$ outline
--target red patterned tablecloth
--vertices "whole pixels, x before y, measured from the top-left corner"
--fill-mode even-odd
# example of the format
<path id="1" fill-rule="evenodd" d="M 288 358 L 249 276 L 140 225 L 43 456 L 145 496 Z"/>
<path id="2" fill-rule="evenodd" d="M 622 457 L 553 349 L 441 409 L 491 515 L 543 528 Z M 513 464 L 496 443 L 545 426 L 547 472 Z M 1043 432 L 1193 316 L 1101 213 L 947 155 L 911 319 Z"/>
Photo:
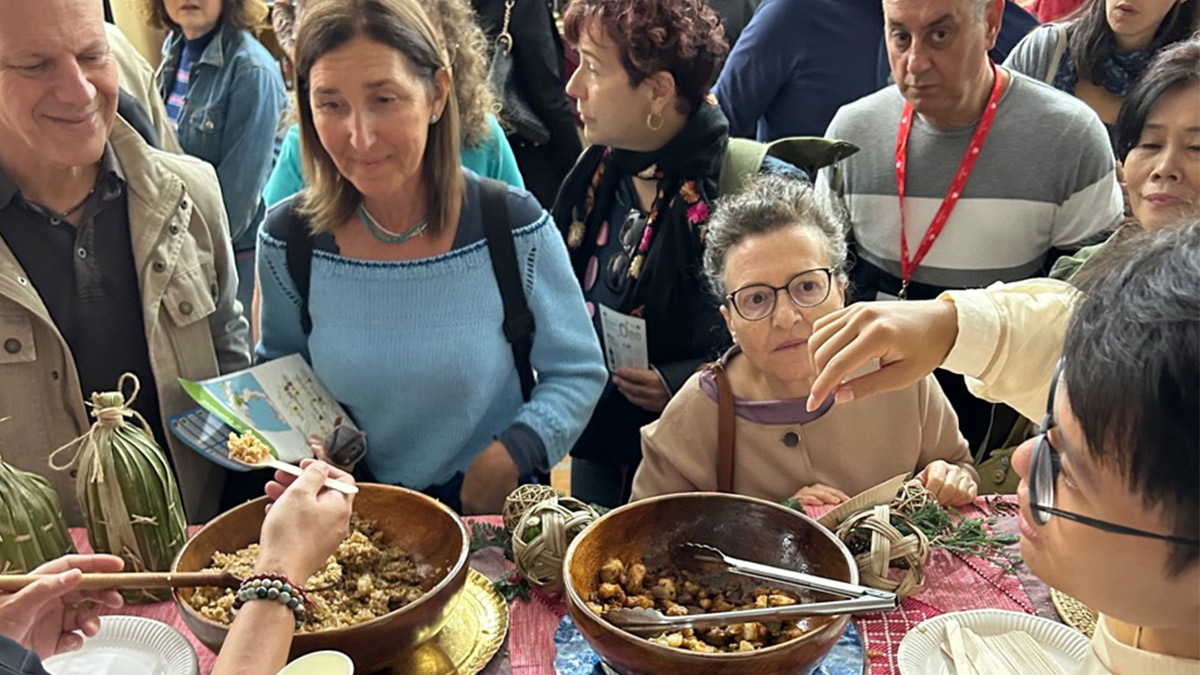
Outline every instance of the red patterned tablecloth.
<path id="1" fill-rule="evenodd" d="M 989 608 L 1035 613 L 1037 608 L 1026 589 L 1030 588 L 1037 594 L 1036 583 L 1026 574 L 1023 580 L 979 559 L 965 559 L 940 550 L 933 550 L 926 571 L 926 587 L 903 601 L 894 612 L 858 615 L 855 620 L 869 651 L 872 675 L 897 675 L 896 654 L 902 637 L 921 621 L 950 611 Z M 490 675 L 509 672 L 519 675 L 553 675 L 554 650 L 553 633 L 566 610 L 559 598 L 536 594 L 532 602 L 517 601 L 510 605 L 510 628 L 506 645 L 485 672 Z M 202 675 L 210 673 L 216 656 L 192 637 L 172 603 L 125 607 L 121 612 L 158 619 L 176 627 L 192 641 L 199 657 Z M 512 568 L 493 549 L 472 556 L 472 565 L 495 580 Z M 1012 515 L 994 513 L 990 502 L 982 499 L 960 510 L 969 517 L 997 516 L 997 529 L 1012 531 Z M 81 551 L 89 551 L 84 530 L 72 530 L 73 539 Z M 500 524 L 499 517 L 467 518 L 468 523 L 477 521 Z M 1012 503 L 1013 497 L 995 499 Z"/>

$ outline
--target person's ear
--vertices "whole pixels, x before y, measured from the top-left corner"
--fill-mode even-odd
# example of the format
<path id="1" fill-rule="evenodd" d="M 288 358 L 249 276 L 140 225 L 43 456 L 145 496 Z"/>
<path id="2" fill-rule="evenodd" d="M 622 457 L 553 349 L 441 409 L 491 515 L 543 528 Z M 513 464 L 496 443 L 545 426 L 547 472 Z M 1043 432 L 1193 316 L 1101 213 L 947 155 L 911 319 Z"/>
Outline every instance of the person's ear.
<path id="1" fill-rule="evenodd" d="M 434 99 L 431 103 L 432 114 L 436 115 L 439 120 L 444 116 L 449 97 L 452 93 L 452 80 L 449 68 L 439 68 L 434 75 Z"/>
<path id="2" fill-rule="evenodd" d="M 660 71 L 648 77 L 645 83 L 649 85 L 651 94 L 651 112 L 656 115 L 662 115 L 670 106 L 674 105 L 677 95 L 675 77 L 667 71 Z"/>
<path id="3" fill-rule="evenodd" d="M 722 317 L 725 321 L 729 334 L 735 343 L 737 342 L 737 338 L 730 311 L 729 311 L 727 303 L 723 303 L 719 308 Z"/>
<path id="4" fill-rule="evenodd" d="M 995 48 L 998 36 L 1002 23 L 1005 7 L 1005 0 L 991 0 L 985 11 L 986 31 L 986 42 L 989 51 Z"/>

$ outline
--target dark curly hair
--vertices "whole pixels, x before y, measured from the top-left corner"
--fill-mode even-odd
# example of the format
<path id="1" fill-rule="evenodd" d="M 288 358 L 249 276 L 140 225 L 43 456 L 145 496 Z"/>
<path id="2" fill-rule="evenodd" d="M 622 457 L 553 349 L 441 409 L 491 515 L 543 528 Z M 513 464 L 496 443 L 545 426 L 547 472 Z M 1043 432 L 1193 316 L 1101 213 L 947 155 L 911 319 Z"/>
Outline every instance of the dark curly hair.
<path id="1" fill-rule="evenodd" d="M 569 43 L 576 46 L 583 31 L 597 24 L 619 49 L 623 66 L 628 75 L 632 86 L 636 87 L 653 74 L 662 71 L 669 72 L 675 80 L 678 97 L 687 104 L 686 113 L 698 108 L 708 93 L 729 50 L 729 46 L 721 20 L 705 0 L 572 0 L 563 14 L 563 34 Z"/>

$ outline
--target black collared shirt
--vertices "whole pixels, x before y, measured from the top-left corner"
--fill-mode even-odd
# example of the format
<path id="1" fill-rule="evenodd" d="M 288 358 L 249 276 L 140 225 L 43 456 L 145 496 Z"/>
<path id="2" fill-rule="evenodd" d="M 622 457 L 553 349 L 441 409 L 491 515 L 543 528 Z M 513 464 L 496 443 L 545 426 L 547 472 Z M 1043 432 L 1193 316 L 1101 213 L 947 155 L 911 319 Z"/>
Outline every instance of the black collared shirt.
<path id="1" fill-rule="evenodd" d="M 128 219 L 126 182 L 120 165 L 110 145 L 104 152 L 94 191 L 85 199 L 79 226 L 74 226 L 56 211 L 24 199 L 17 187 L 0 171 L 0 236 L 12 251 L 70 349 L 79 375 L 83 399 L 90 402 L 92 392 L 114 391 L 121 375 L 127 371 L 136 374 L 142 386 L 133 407 L 147 419 L 159 444 L 165 449 L 165 437 L 144 326 L 143 308 Z"/>

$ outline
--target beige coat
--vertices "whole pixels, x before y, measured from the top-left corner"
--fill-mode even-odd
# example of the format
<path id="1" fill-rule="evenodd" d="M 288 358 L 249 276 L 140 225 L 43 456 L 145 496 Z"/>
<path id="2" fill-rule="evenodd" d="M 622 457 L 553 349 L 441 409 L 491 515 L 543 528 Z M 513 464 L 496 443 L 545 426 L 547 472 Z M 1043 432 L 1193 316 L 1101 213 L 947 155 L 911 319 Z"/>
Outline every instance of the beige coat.
<path id="1" fill-rule="evenodd" d="M 247 325 L 236 299 L 237 278 L 220 191 L 213 169 L 201 160 L 151 149 L 135 131 L 118 118 L 109 140 L 125 175 L 132 247 L 142 293 L 145 328 L 163 419 L 196 406 L 177 383 L 177 378 L 199 379 L 248 367 Z M 49 478 L 60 496 L 69 525 L 82 524 L 74 490 L 74 471 L 55 472 L 48 465 L 48 454 L 89 430 L 91 422 L 81 397 L 79 379 L 68 346 L 8 246 L 0 240 L 0 418 L 12 418 L 0 426 L 0 453 L 6 462 Z M 204 521 L 216 513 L 225 472 L 167 433 L 189 523 Z"/>
<path id="2" fill-rule="evenodd" d="M 902 473 L 919 471 L 936 458 L 969 468 L 972 464 L 966 441 L 957 429 L 957 417 L 933 375 L 906 389 L 834 406 L 819 418 L 806 424 L 764 424 L 737 416 L 734 488 L 735 493 L 777 501 L 791 497 L 801 488 L 818 482 L 853 495 Z M 700 385 L 701 372 L 692 376 L 666 407 L 660 419 L 642 429 L 643 460 L 634 478 L 632 499 L 688 491 L 710 491 L 717 490 L 718 404 Z M 793 403 L 800 410 L 804 401 Z"/>
<path id="3" fill-rule="evenodd" d="M 169 125 L 164 103 L 158 92 L 152 67 L 117 26 L 106 22 L 105 26 L 109 44 L 118 68 L 118 82 L 121 88 L 128 92 L 142 104 L 155 127 L 162 149 L 178 154 L 183 152 L 174 131 Z"/>

